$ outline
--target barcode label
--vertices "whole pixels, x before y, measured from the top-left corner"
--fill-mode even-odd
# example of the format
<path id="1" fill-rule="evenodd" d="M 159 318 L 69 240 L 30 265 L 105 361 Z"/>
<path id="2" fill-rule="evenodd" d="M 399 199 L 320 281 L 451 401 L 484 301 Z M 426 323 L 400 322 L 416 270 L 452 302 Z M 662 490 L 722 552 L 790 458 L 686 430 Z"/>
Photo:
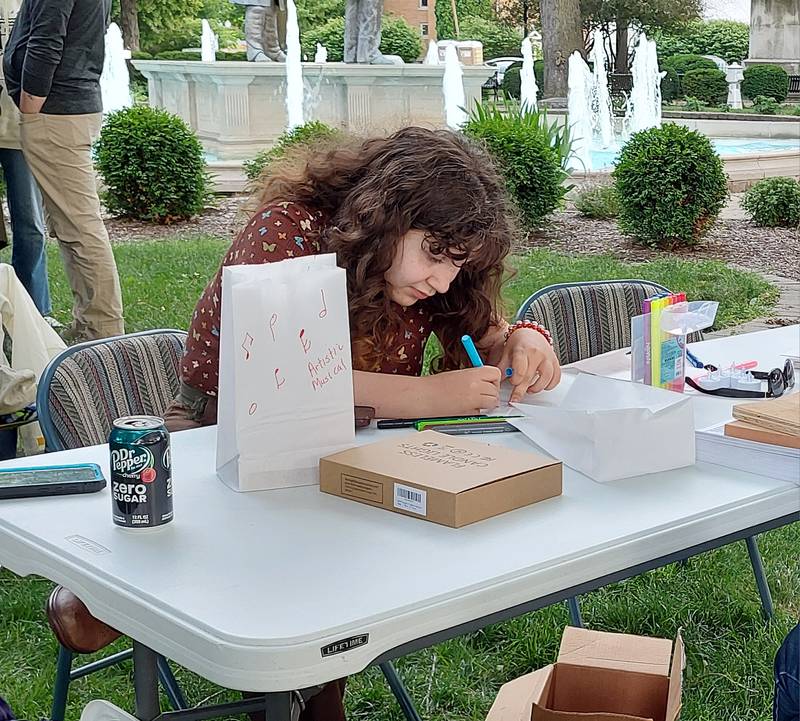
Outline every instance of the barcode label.
<path id="1" fill-rule="evenodd" d="M 426 516 L 426 491 L 395 483 L 394 486 L 394 507 L 422 515 Z"/>

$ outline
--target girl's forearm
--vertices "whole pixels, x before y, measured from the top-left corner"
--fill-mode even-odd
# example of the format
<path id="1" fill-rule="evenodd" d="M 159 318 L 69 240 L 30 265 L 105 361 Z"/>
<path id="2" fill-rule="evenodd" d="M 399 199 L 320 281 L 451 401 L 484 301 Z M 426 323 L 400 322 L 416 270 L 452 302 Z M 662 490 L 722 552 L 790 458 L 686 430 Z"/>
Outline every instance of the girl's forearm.
<path id="1" fill-rule="evenodd" d="M 430 377 L 395 375 L 362 371 L 353 371 L 355 404 L 374 407 L 378 418 L 414 418 L 435 416 L 437 412 L 435 396 L 426 389 L 430 381 Z"/>

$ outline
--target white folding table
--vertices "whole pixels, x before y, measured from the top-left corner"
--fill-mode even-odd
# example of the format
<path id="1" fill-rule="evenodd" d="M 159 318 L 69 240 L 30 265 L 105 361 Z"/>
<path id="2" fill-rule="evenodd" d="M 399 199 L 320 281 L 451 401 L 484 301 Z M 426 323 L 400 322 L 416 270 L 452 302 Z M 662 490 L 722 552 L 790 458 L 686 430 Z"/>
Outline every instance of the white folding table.
<path id="1" fill-rule="evenodd" d="M 172 434 L 175 521 L 155 531 L 128 531 L 112 525 L 109 493 L 0 501 L 0 564 L 21 575 L 37 574 L 72 589 L 95 616 L 134 639 L 135 683 L 138 718 L 149 721 L 159 713 L 153 660 L 156 651 L 223 687 L 271 693 L 273 721 L 288 720 L 289 691 L 327 682 L 443 640 L 796 520 L 800 509 L 800 486 L 717 466 L 701 465 L 600 485 L 565 467 L 563 495 L 457 530 L 320 493 L 315 486 L 238 494 L 215 478 L 215 427 Z M 799 354 L 800 331 L 794 327 L 694 344 L 692 349 L 707 362 L 758 359 L 762 368 L 782 365 L 781 353 Z M 108 475 L 108 446 L 98 446 L 14 461 L 3 466 L 97 461 Z M 730 401 L 698 396 L 694 399 L 699 427 L 727 419 L 730 414 Z M 486 441 L 520 449 L 533 448 L 522 433 L 487 435 Z M 361 444 L 399 432 L 370 429 L 357 435 Z"/>

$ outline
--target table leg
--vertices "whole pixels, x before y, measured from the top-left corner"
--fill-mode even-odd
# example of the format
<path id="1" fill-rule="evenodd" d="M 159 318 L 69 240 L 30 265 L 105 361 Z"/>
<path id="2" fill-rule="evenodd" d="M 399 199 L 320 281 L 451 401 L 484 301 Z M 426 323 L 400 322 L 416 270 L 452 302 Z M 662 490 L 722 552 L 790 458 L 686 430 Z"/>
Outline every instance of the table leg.
<path id="1" fill-rule="evenodd" d="M 294 696 L 293 692 L 276 692 L 266 694 L 264 698 L 265 704 L 266 718 L 269 721 L 296 721 L 292 714 Z"/>
<path id="2" fill-rule="evenodd" d="M 142 721 L 151 721 L 160 714 L 157 662 L 157 654 L 146 646 L 134 641 L 133 646 L 134 681 L 136 717 Z"/>

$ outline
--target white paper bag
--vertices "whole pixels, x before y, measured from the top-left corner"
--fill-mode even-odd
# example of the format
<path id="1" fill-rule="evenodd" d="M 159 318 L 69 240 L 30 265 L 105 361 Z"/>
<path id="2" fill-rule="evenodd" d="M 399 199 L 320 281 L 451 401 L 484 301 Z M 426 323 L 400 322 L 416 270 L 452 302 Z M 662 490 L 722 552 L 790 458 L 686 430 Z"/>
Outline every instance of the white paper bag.
<path id="1" fill-rule="evenodd" d="M 277 263 L 224 267 L 222 278 L 222 294 L 217 456 L 218 476 L 235 490 L 247 491 L 318 483 L 318 458 L 354 444 L 354 400 L 345 271 L 336 266 L 334 254 L 283 260 Z"/>
<path id="2" fill-rule="evenodd" d="M 582 373 L 575 376 L 564 373 L 562 384 L 553 398 L 544 394 L 543 404 L 515 403 L 513 407 L 525 417 L 508 420 L 544 450 L 570 467 L 597 481 L 604 482 L 691 465 L 695 462 L 694 416 L 690 397 L 655 387 Z M 532 401 L 538 397 L 526 396 Z"/>

